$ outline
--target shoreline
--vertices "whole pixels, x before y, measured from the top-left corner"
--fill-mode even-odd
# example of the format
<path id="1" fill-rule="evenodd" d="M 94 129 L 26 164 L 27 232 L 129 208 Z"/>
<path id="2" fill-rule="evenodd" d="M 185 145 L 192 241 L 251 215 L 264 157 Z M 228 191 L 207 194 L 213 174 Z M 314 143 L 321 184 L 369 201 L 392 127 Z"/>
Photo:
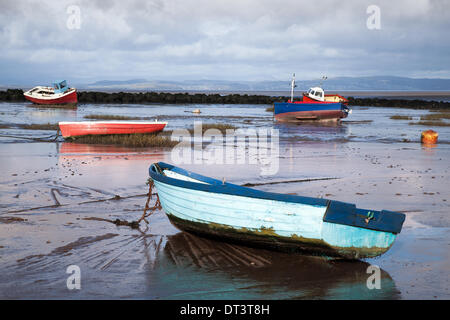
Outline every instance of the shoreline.
<path id="1" fill-rule="evenodd" d="M 93 91 L 78 91 L 78 104 L 88 103 L 97 104 L 174 104 L 254 104 L 271 105 L 275 102 L 283 102 L 290 98 L 286 96 L 254 95 L 248 93 L 238 94 L 234 93 L 230 94 L 209 93 L 169 92 L 158 92 L 154 91 L 142 92 L 115 92 Z M 441 99 L 432 100 L 412 99 L 387 98 L 383 90 L 378 97 L 356 98 L 352 96 L 347 96 L 350 106 L 369 106 L 395 108 L 424 109 L 446 109 L 450 110 L 450 103 Z M 0 102 L 28 102 L 23 95 L 22 89 L 8 89 L 5 91 L 0 91 Z M 436 97 L 443 98 L 441 91 Z M 428 97 L 433 97 L 433 95 L 427 94 L 422 95 Z M 416 97 L 412 95 L 408 97 Z"/>

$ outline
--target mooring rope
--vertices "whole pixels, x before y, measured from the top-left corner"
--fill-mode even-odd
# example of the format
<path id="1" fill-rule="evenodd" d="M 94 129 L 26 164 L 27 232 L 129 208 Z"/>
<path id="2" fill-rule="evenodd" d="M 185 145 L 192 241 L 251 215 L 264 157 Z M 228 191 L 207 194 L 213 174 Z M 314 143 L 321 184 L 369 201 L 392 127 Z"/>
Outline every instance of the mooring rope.
<path id="1" fill-rule="evenodd" d="M 149 205 L 152 198 L 154 184 L 153 179 L 149 178 L 147 183 L 149 186 L 149 190 L 147 196 L 147 200 L 145 206 L 144 211 L 141 217 L 137 221 L 133 221 L 129 222 L 125 220 L 118 219 L 114 220 L 99 218 L 91 218 L 88 220 L 94 220 L 110 222 L 118 226 L 128 226 L 134 229 L 138 229 L 141 221 L 144 221 L 148 226 L 149 222 L 145 219 L 151 215 L 157 210 L 163 209 L 160 203 L 159 197 L 157 193 L 155 193 L 156 199 L 154 206 L 150 207 Z M 117 198 L 120 199 L 120 197 Z M 117 195 L 115 198 L 116 199 Z"/>
<path id="2" fill-rule="evenodd" d="M 149 204 L 152 198 L 153 193 L 152 192 L 154 184 L 153 179 L 149 178 L 148 182 L 149 188 L 148 197 L 145 206 L 143 214 L 139 220 L 136 222 L 140 223 L 143 219 L 147 225 L 148 224 L 150 223 L 145 219 L 147 218 L 151 215 L 157 210 L 161 210 L 162 209 L 159 198 L 158 194 L 156 192 L 156 198 L 155 205 L 149 208 Z"/>
<path id="3" fill-rule="evenodd" d="M 155 193 L 156 199 L 154 206 L 150 207 L 149 205 L 152 198 L 154 184 L 153 179 L 149 178 L 147 183 L 149 186 L 149 190 L 147 196 L 147 200 L 145 206 L 144 211 L 141 217 L 137 221 L 133 221 L 129 222 L 125 220 L 121 220 L 119 219 L 113 220 L 98 218 L 92 218 L 89 220 L 98 220 L 105 221 L 113 223 L 118 226 L 128 226 L 134 229 L 138 229 L 141 221 L 144 221 L 148 226 L 149 222 L 145 219 L 151 215 L 157 210 L 163 209 L 160 203 L 159 197 L 157 193 Z"/>
<path id="4" fill-rule="evenodd" d="M 147 200 L 145 206 L 144 211 L 140 219 L 136 221 L 129 222 L 125 220 L 121 220 L 119 219 L 113 220 L 101 218 L 94 218 L 96 217 L 88 218 L 84 220 L 91 220 L 104 221 L 112 223 L 118 226 L 128 226 L 134 229 L 139 229 L 139 225 L 141 221 L 144 221 L 148 226 L 149 222 L 145 219 L 152 215 L 156 210 L 160 210 L 162 209 L 159 198 L 158 194 L 156 192 L 156 201 L 154 206 L 150 207 L 149 204 L 152 198 L 153 193 L 152 192 L 154 184 L 152 179 L 150 177 L 147 183 L 149 186 L 149 191 L 147 195 Z"/>

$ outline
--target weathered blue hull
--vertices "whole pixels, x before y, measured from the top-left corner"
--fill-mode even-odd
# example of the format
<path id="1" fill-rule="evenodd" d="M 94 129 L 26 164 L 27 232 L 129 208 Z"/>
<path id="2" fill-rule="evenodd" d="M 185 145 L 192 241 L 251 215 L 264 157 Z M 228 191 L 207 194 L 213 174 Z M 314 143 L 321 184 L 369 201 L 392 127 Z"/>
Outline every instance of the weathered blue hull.
<path id="1" fill-rule="evenodd" d="M 274 115 L 276 120 L 281 121 L 294 121 L 317 120 L 336 120 L 347 117 L 349 110 L 343 103 L 321 103 L 317 102 L 313 103 L 301 103 L 279 102 L 274 102 Z"/>
<path id="2" fill-rule="evenodd" d="M 330 200 L 270 193 L 239 186 L 206 177 L 163 163 L 157 163 L 150 167 L 149 172 L 156 186 L 161 205 L 173 224 L 181 229 L 199 234 L 247 244 L 282 250 L 295 251 L 354 259 L 379 256 L 390 248 L 401 229 L 405 216 L 400 213 L 385 211 L 372 211 L 357 209 L 354 205 Z"/>

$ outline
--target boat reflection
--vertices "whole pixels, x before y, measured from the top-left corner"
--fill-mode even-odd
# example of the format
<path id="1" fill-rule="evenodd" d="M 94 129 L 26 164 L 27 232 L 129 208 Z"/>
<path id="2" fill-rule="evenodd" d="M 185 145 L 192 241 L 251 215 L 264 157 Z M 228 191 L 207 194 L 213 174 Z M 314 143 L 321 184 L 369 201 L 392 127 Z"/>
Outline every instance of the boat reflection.
<path id="1" fill-rule="evenodd" d="M 59 152 L 62 154 L 96 154 L 119 153 L 126 153 L 135 152 L 136 148 L 130 148 L 122 146 L 109 145 L 93 144 L 86 144 L 70 142 L 62 142 L 60 148 Z"/>
<path id="2" fill-rule="evenodd" d="M 25 111 L 25 115 L 33 119 L 48 119 L 48 118 L 57 120 L 56 122 L 62 119 L 76 119 L 77 115 L 77 108 L 52 108 L 46 107 L 48 108 L 43 108 L 39 105 L 31 105 L 32 109 Z"/>
<path id="3" fill-rule="evenodd" d="M 336 122 L 323 123 L 317 122 L 319 123 L 275 123 L 273 128 L 279 130 L 280 137 L 284 137 L 290 140 L 303 141 L 332 141 L 337 140 L 343 142 L 347 141 L 348 131 L 348 126 L 345 126 L 340 123 Z"/>
<path id="4" fill-rule="evenodd" d="M 164 294 L 163 299 L 396 299 L 401 297 L 391 277 L 381 269 L 381 289 L 368 289 L 366 282 L 372 273 L 367 273 L 368 263 L 360 261 L 328 260 L 322 257 L 304 256 L 297 254 L 289 254 L 241 246 L 203 238 L 184 232 L 156 239 L 146 238 L 147 257 L 152 268 L 147 272 L 153 287 L 158 287 Z"/>
<path id="5" fill-rule="evenodd" d="M 33 108 L 41 110 L 65 110 L 63 109 L 72 110 L 76 110 L 77 108 L 77 104 L 53 104 L 49 105 L 39 104 L 30 103 L 25 105 L 27 106 L 25 107 Z"/>
<path id="6" fill-rule="evenodd" d="M 67 142 L 62 142 L 59 146 L 59 151 L 58 153 L 60 161 L 75 160 L 75 159 L 80 160 L 100 156 L 104 159 L 117 159 L 118 161 L 129 160 L 140 160 L 147 161 L 149 164 L 158 161 L 170 161 L 166 158 L 171 155 L 161 148 L 133 148 L 111 145 L 100 145 L 86 144 Z"/>

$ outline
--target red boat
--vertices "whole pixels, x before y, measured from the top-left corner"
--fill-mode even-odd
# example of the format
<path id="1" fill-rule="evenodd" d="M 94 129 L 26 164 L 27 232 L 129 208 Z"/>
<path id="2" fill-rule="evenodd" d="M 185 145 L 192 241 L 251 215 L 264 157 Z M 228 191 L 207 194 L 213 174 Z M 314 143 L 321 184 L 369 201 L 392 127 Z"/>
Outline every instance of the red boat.
<path id="1" fill-rule="evenodd" d="M 167 122 L 160 122 L 156 121 L 152 122 L 136 121 L 83 121 L 79 122 L 59 122 L 59 126 L 63 137 L 67 138 L 88 135 L 100 135 L 123 134 L 148 133 L 162 131 L 167 124 Z"/>
<path id="2" fill-rule="evenodd" d="M 66 80 L 57 82 L 53 83 L 53 87 L 49 87 L 39 86 L 35 87 L 24 93 L 25 98 L 30 101 L 36 104 L 47 105 L 77 104 L 77 93 L 75 88 L 68 88 Z"/>

